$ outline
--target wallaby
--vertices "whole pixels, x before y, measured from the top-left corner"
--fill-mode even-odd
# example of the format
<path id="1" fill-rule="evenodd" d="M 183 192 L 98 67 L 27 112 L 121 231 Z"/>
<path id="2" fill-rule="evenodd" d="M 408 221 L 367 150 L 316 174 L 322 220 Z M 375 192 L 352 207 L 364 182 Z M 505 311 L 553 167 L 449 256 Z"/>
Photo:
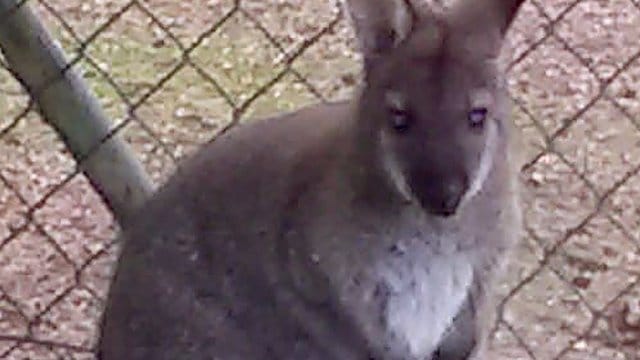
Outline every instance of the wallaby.
<path id="1" fill-rule="evenodd" d="M 364 58 L 363 84 L 352 101 L 319 105 L 234 128 L 187 160 L 122 231 L 123 244 L 102 320 L 98 350 L 101 360 L 171 359 L 404 360 L 483 358 L 492 311 L 490 303 L 491 283 L 518 234 L 520 215 L 518 207 L 516 154 L 504 80 L 497 60 L 505 33 L 523 0 L 465 0 L 442 13 L 433 13 L 406 0 L 346 0 Z"/>

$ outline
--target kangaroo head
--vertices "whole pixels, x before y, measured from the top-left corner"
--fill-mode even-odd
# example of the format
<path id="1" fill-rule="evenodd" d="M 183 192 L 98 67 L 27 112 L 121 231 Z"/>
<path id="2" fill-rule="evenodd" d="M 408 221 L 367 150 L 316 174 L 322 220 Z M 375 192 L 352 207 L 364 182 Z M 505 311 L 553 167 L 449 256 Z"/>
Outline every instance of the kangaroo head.
<path id="1" fill-rule="evenodd" d="M 416 200 L 428 211 L 437 215 L 448 216 L 454 214 L 461 205 L 481 190 L 491 171 L 497 154 L 506 149 L 499 145 L 507 116 L 506 96 L 497 61 L 503 38 L 522 1 L 508 0 L 476 0 L 463 2 L 446 13 L 437 15 L 428 11 L 425 6 L 412 5 L 411 0 L 346 0 L 364 58 L 365 83 L 361 93 L 358 124 L 379 151 L 385 169 L 393 183 L 404 196 Z"/>

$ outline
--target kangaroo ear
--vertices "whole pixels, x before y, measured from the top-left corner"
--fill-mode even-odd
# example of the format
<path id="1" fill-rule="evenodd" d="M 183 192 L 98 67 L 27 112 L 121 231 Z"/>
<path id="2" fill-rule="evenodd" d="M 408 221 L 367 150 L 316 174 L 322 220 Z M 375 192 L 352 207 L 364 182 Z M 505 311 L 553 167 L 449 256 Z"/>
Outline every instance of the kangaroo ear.
<path id="1" fill-rule="evenodd" d="M 354 26 L 356 35 L 359 41 L 361 50 L 366 63 L 390 51 L 405 39 L 410 33 L 416 18 L 416 12 L 409 0 L 342 0 Z"/>
<path id="2" fill-rule="evenodd" d="M 487 25 L 492 28 L 498 30 L 502 36 L 508 31 L 521 6 L 527 0 L 471 0 L 473 1 L 457 0 L 453 7 L 449 9 L 449 14 L 455 18 L 458 26 L 472 31 L 475 27 L 476 32 L 478 27 L 487 28 Z"/>
<path id="3" fill-rule="evenodd" d="M 494 4 L 492 4 L 497 16 L 496 18 L 499 23 L 498 25 L 503 35 L 506 33 L 517 14 L 520 7 L 526 0 L 489 0 Z"/>
<path id="4" fill-rule="evenodd" d="M 490 57 L 497 57 L 502 48 L 505 36 L 517 14 L 521 6 L 526 0 L 457 0 L 455 5 L 448 9 L 448 18 L 453 29 L 459 34 L 464 34 L 467 39 L 463 44 L 468 51 L 473 54 L 480 55 L 484 54 Z"/>

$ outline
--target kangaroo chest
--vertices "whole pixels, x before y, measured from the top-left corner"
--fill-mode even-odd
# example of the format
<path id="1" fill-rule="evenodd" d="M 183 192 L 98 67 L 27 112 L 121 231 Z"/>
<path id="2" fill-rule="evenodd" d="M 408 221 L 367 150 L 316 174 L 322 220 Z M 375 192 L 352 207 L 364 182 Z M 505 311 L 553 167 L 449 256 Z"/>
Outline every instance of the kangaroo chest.
<path id="1" fill-rule="evenodd" d="M 382 309 L 382 323 L 389 342 L 393 343 L 392 347 L 401 349 L 413 358 L 418 359 L 427 357 L 434 351 L 459 311 L 466 298 L 472 282 L 473 269 L 466 253 L 431 254 L 407 249 L 378 264 L 377 273 L 385 293 Z"/>
<path id="2" fill-rule="evenodd" d="M 317 268 L 335 293 L 343 312 L 350 317 L 380 359 L 422 360 L 428 358 L 438 346 L 467 298 L 474 278 L 474 271 L 480 255 L 477 248 L 460 246 L 472 235 L 455 223 L 444 224 L 425 217 L 422 210 L 408 206 L 382 216 L 363 219 L 336 214 L 327 221 L 318 223 L 309 242 L 312 246 L 301 253 L 313 254 L 312 268 Z M 315 297 L 313 290 L 319 286 L 312 286 L 308 291 L 311 297 Z M 311 281 L 299 281 L 302 285 Z M 334 222 L 339 225 L 329 226 Z"/>

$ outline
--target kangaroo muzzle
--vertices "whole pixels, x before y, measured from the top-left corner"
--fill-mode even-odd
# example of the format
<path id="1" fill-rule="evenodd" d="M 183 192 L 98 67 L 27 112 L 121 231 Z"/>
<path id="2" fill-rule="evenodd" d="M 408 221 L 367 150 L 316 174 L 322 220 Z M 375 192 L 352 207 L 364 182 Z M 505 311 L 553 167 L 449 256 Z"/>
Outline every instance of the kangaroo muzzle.
<path id="1" fill-rule="evenodd" d="M 426 211 L 439 216 L 448 217 L 456 214 L 469 187 L 467 177 L 462 175 L 460 176 L 425 175 L 422 183 L 420 187 L 416 189 L 416 195 L 421 205 Z"/>

